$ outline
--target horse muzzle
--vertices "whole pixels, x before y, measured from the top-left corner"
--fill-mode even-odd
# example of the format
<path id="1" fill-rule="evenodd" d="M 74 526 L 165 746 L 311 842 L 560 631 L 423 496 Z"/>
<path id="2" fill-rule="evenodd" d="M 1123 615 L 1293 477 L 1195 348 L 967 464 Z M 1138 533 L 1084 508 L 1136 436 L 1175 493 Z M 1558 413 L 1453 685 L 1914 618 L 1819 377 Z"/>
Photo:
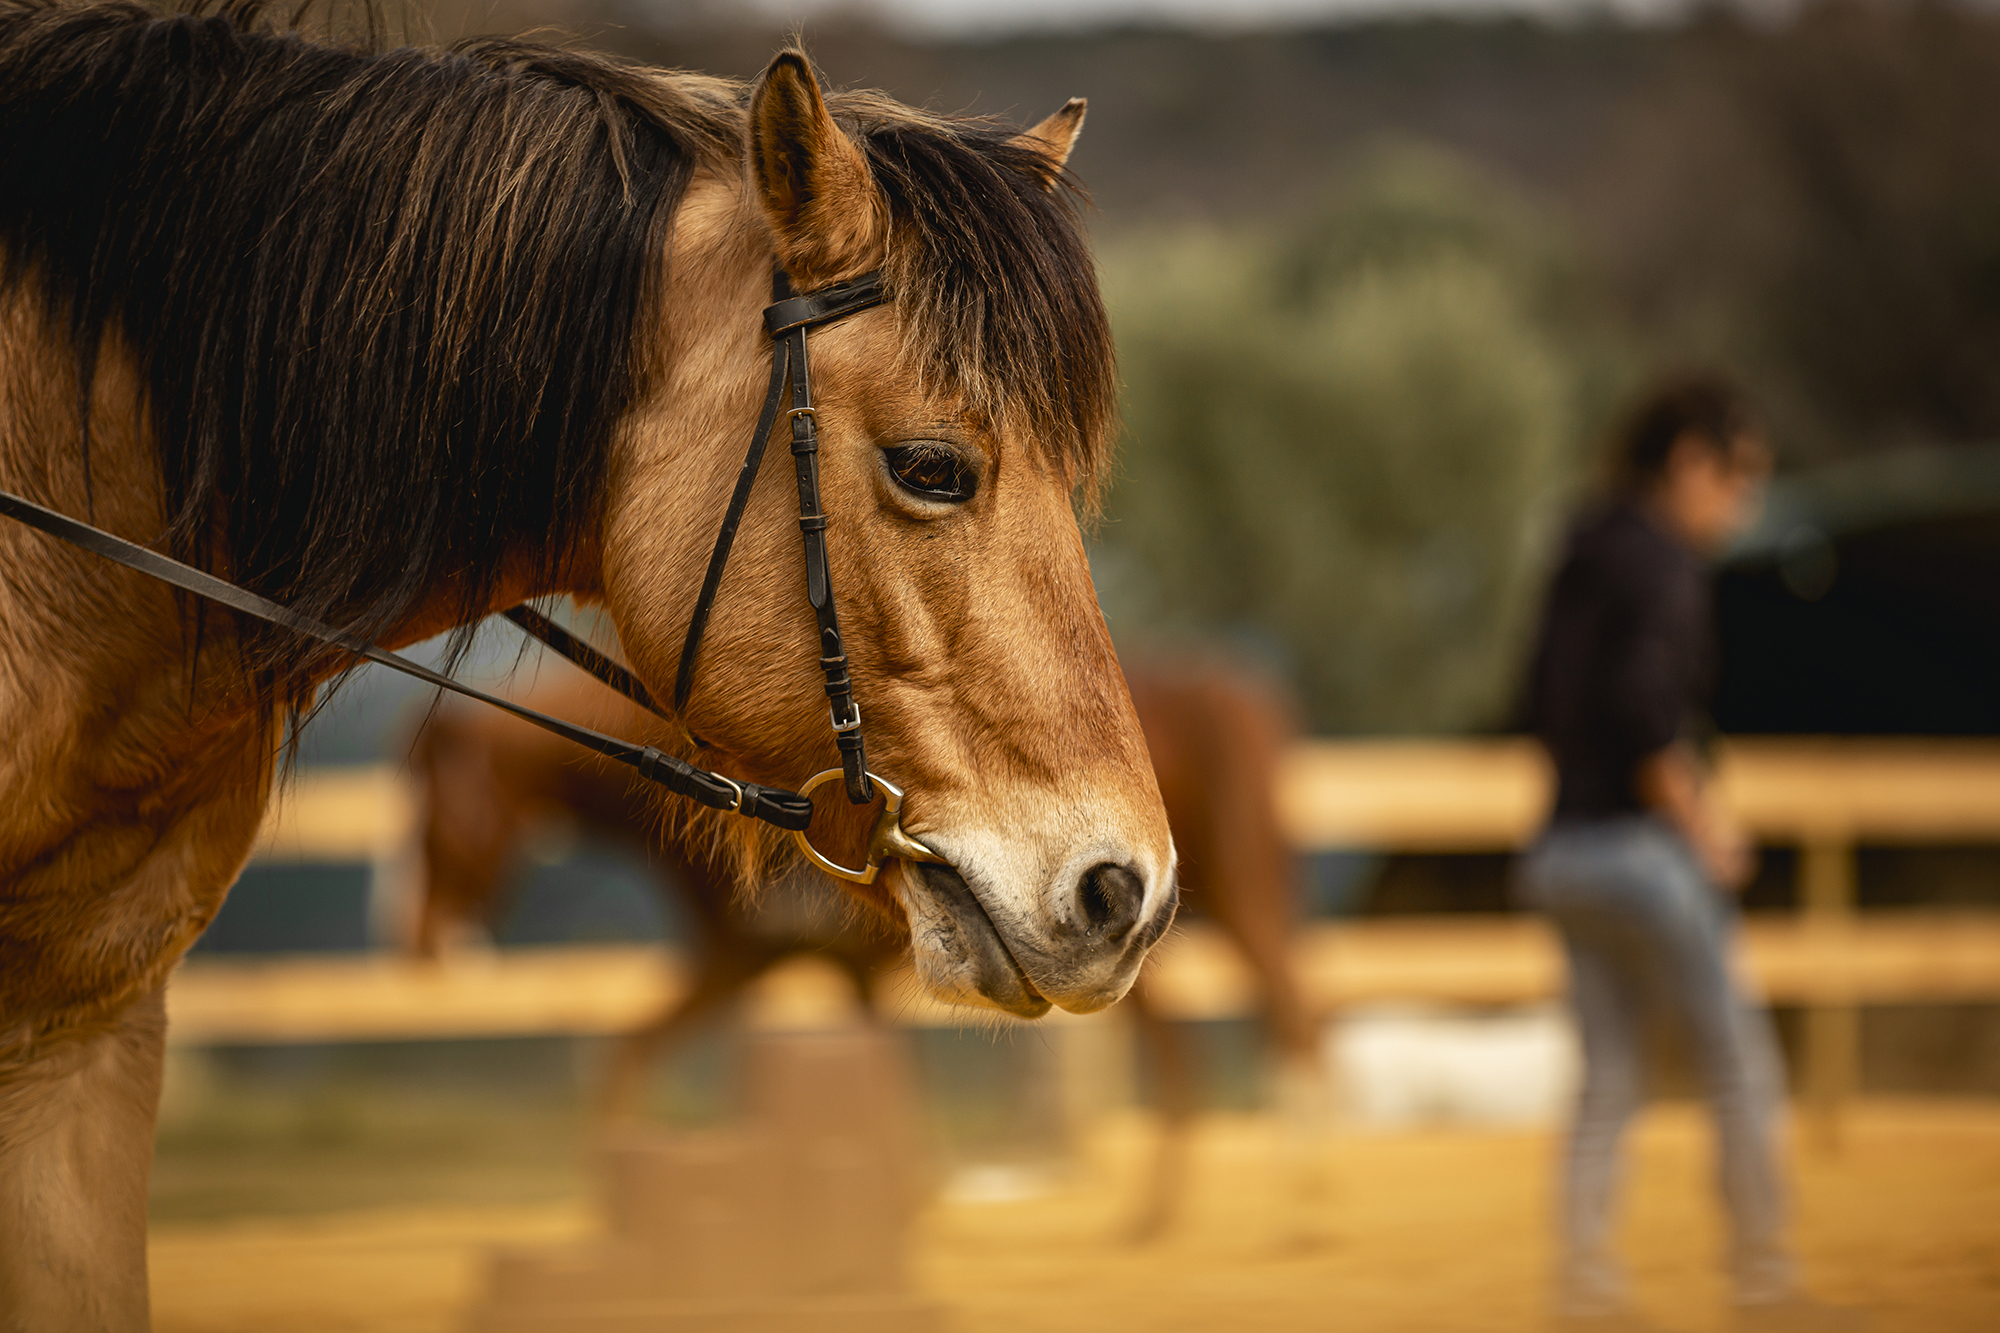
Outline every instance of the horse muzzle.
<path id="1" fill-rule="evenodd" d="M 1146 876 L 1129 864 L 1109 859 L 1095 860 L 1037 898 L 1014 905 L 991 883 L 983 882 L 972 863 L 945 863 L 941 858 L 912 862 L 898 879 L 899 896 L 909 919 L 916 972 L 938 999 L 1001 1010 L 1025 1018 L 1040 1017 L 1053 1005 L 1081 1015 L 1107 1007 L 1126 994 L 1147 952 L 1171 924 L 1178 896 L 1170 876 L 1158 892 L 1148 893 Z"/>
<path id="2" fill-rule="evenodd" d="M 955 868 L 938 860 L 910 864 L 906 875 L 919 882 L 925 907 L 911 912 L 912 938 L 919 974 L 938 997 L 957 1002 L 989 1006 L 1025 1019 L 1039 1018 L 1051 1009 L 1051 1001 L 1042 995 L 1025 972 L 967 881 Z M 906 895 L 906 912 L 913 906 Z"/>

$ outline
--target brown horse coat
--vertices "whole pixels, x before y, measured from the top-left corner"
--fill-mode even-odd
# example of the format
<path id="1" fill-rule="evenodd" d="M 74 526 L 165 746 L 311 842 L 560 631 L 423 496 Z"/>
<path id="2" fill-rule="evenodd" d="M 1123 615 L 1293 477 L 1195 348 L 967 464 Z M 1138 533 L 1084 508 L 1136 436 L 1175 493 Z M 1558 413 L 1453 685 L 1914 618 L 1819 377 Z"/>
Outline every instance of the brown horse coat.
<path id="1" fill-rule="evenodd" d="M 782 53 L 751 88 L 509 41 L 383 52 L 317 43 L 262 23 L 254 0 L 216 14 L 164 15 L 130 0 L 0 0 L 0 487 L 162 549 L 354 633 L 405 646 L 534 596 L 568 594 L 604 606 L 636 671 L 664 698 L 713 534 L 765 386 L 770 348 L 759 317 L 780 265 L 806 290 L 880 268 L 894 296 L 811 341 L 830 562 L 874 768 L 909 791 L 903 826 L 946 863 L 891 867 L 870 891 L 911 925 L 918 974 L 939 997 L 1026 1013 L 1103 1007 L 1121 996 L 1173 912 L 1172 848 L 1140 736 L 1092 590 L 1072 503 L 1103 466 L 1115 380 L 1107 323 L 1061 173 L 1076 115 L 1028 133 L 928 116 L 864 94 L 825 97 L 803 55 Z M 7 523 L 0 551 L 0 1312 L 35 1330 L 143 1328 L 145 1168 L 161 1057 L 160 988 L 245 861 L 266 803 L 284 721 L 347 663 L 281 633 L 181 603 L 163 587 Z M 684 718 L 706 766 L 794 790 L 833 756 L 790 481 L 776 466 L 759 475 Z M 949 456 L 977 487 L 940 500 L 897 464 L 906 451 Z M 851 852 L 870 816 L 829 806 L 816 833 L 829 853 Z M 728 838 L 748 862 L 762 847 L 740 820 Z"/>

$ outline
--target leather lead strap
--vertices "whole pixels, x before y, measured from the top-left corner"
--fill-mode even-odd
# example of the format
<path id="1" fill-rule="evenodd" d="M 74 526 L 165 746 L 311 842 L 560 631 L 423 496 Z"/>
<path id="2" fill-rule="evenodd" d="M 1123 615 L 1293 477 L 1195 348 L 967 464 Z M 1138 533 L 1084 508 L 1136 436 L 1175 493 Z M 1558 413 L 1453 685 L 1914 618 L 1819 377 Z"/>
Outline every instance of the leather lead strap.
<path id="1" fill-rule="evenodd" d="M 576 637 L 525 602 L 502 613 L 506 619 L 610 688 L 657 716 L 671 720 L 658 706 L 644 685 L 623 666 L 607 657 L 587 642 Z"/>
<path id="2" fill-rule="evenodd" d="M 481 691 L 187 565 L 12 494 L 0 490 L 0 513 L 104 558 L 241 613 L 343 649 L 366 660 L 502 710 L 637 771 L 646 778 L 711 808 L 735 811 L 791 831 L 809 828 L 813 810 L 810 800 L 795 793 L 737 782 L 691 765 L 660 750 L 611 737 Z"/>

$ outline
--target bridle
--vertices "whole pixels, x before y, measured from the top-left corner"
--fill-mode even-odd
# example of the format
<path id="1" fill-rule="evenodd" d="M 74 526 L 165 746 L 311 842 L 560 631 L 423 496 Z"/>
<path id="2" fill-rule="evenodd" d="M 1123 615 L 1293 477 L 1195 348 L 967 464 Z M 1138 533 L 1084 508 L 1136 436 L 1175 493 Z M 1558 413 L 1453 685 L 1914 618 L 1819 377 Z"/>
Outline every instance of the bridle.
<path id="1" fill-rule="evenodd" d="M 624 765 L 680 796 L 789 831 L 806 859 L 830 876 L 870 884 L 888 859 L 941 862 L 945 859 L 906 834 L 900 824 L 903 790 L 867 768 L 860 710 L 855 698 L 833 596 L 825 536 L 828 520 L 820 504 L 817 426 L 807 354 L 807 332 L 888 301 L 879 272 L 801 296 L 780 267 L 773 277 L 773 303 L 764 310 L 765 329 L 774 342 L 768 392 L 720 528 L 688 628 L 676 676 L 672 712 L 663 710 L 631 672 L 525 603 L 503 613 L 512 623 L 634 703 L 680 726 L 693 744 L 702 745 L 682 721 L 705 629 L 788 384 L 791 439 L 805 557 L 807 598 L 818 622 L 821 668 L 841 766 L 816 774 L 797 792 L 731 779 L 649 746 L 618 739 L 479 690 L 195 568 L 2 490 L 0 514 L 230 609 L 336 646 L 375 663 L 502 710 Z M 814 812 L 811 793 L 838 776 L 851 803 L 868 805 L 880 789 L 885 803 L 872 828 L 862 868 L 837 865 L 813 847 L 807 835 Z"/>

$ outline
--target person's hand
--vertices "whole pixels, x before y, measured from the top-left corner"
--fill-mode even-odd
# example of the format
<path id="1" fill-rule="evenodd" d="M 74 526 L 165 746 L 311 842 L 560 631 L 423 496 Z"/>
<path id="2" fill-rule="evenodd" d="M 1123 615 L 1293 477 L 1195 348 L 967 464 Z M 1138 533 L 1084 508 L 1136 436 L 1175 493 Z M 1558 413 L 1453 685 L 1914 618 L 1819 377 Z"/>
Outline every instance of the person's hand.
<path id="1" fill-rule="evenodd" d="M 1755 850 L 1725 807 L 1719 804 L 1705 782 L 1693 755 L 1686 745 L 1678 742 L 1646 758 L 1636 772 L 1636 784 L 1642 799 L 1682 835 L 1702 870 L 1720 891 L 1734 892 L 1747 885 L 1756 866 Z"/>
<path id="2" fill-rule="evenodd" d="M 1699 835 L 1691 840 L 1698 860 L 1716 887 L 1727 892 L 1738 892 L 1750 882 L 1756 868 L 1756 850 L 1736 823 L 1711 807 L 1703 821 Z"/>

